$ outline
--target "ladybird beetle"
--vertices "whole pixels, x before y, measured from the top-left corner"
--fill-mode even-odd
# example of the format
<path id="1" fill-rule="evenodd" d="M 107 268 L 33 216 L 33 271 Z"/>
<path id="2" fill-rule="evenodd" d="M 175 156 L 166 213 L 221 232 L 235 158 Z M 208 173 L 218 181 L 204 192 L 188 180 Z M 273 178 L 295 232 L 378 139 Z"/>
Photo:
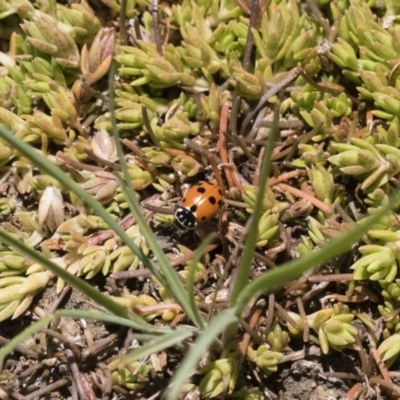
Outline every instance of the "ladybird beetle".
<path id="1" fill-rule="evenodd" d="M 198 222 L 202 222 L 210 220 L 218 211 L 222 203 L 223 196 L 222 195 L 222 191 L 219 185 L 215 184 L 211 184 L 204 181 L 201 181 L 190 188 L 184 196 L 180 205 L 175 212 L 175 220 L 174 222 L 177 227 L 181 229 L 192 230 L 196 228 Z"/>

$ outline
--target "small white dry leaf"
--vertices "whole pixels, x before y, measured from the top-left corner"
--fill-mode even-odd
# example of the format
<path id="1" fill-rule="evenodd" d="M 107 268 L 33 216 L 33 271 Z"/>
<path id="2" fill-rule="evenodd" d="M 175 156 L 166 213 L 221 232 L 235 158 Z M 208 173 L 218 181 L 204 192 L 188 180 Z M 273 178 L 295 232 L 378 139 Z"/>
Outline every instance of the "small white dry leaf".
<path id="1" fill-rule="evenodd" d="M 64 222 L 65 215 L 64 212 L 64 202 L 61 193 L 59 189 L 53 186 L 48 186 L 44 191 L 40 200 L 38 209 L 39 223 L 41 225 L 46 224 L 51 231 L 55 231 L 60 224 Z"/>
<path id="2" fill-rule="evenodd" d="M 114 138 L 110 136 L 108 132 L 104 129 L 102 129 L 95 133 L 93 139 L 91 143 L 93 153 L 100 158 L 106 160 L 111 161 L 115 161 L 117 158 L 117 152 L 115 143 Z"/>

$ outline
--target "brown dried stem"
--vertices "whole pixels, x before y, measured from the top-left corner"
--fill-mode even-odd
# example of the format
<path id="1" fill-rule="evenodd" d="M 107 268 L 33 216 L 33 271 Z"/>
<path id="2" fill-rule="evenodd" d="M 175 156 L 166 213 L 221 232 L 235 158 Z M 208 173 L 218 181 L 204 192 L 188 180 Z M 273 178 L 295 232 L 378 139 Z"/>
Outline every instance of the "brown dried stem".
<path id="1" fill-rule="evenodd" d="M 281 183 L 276 185 L 284 192 L 290 193 L 291 194 L 299 198 L 301 198 L 311 201 L 309 202 L 318 208 L 322 211 L 327 214 L 331 214 L 333 209 L 318 199 L 300 190 L 286 184 Z"/>

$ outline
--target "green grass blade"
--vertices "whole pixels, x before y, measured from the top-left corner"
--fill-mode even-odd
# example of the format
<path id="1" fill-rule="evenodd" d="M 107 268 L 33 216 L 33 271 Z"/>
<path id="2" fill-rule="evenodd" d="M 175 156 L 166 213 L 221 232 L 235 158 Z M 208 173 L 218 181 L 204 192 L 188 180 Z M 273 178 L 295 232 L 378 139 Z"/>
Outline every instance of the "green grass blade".
<path id="1" fill-rule="evenodd" d="M 88 319 L 110 323 L 120 326 L 125 326 L 132 329 L 139 331 L 143 331 L 150 332 L 153 334 L 160 334 L 171 331 L 171 328 L 167 327 L 159 326 L 151 326 L 151 332 L 147 329 L 143 329 L 142 319 L 140 324 L 137 323 L 136 319 L 129 319 L 111 314 L 107 314 L 102 312 L 89 311 L 83 310 L 65 310 L 57 310 L 54 315 L 62 317 L 68 317 L 80 319 Z"/>
<path id="2" fill-rule="evenodd" d="M 207 247 L 213 241 L 216 236 L 217 235 L 213 234 L 208 236 L 201 242 L 199 246 L 196 250 L 194 254 L 191 262 L 192 266 L 189 271 L 187 282 L 187 287 L 189 298 L 190 305 L 194 312 L 196 319 L 196 324 L 200 329 L 204 329 L 205 325 L 205 321 L 198 309 L 195 300 L 195 293 L 194 288 L 195 282 L 196 266 L 199 261 L 204 254 Z"/>
<path id="3" fill-rule="evenodd" d="M 257 196 L 252 215 L 246 225 L 245 229 L 248 233 L 246 240 L 237 275 L 232 291 L 230 299 L 230 304 L 235 305 L 238 297 L 243 290 L 247 286 L 253 264 L 252 262 L 258 237 L 258 221 L 260 220 L 262 212 L 262 206 L 266 189 L 267 180 L 269 175 L 272 161 L 272 153 L 278 131 L 279 111 L 280 101 L 275 106 L 273 123 L 265 150 L 260 171 Z"/>
<path id="4" fill-rule="evenodd" d="M 237 322 L 237 317 L 236 317 L 233 309 L 227 309 L 220 313 L 217 318 L 212 319 L 205 331 L 200 334 L 198 338 L 191 347 L 187 355 L 176 372 L 175 373 L 170 385 L 171 386 L 167 393 L 166 400 L 175 400 L 179 398 L 180 389 L 184 384 L 187 378 L 197 366 L 204 353 L 215 340 L 219 333 L 228 326 Z"/>
<path id="5" fill-rule="evenodd" d="M 157 337 L 142 345 L 138 348 L 130 352 L 122 358 L 121 362 L 126 363 L 131 363 L 141 358 L 150 356 L 150 355 L 166 349 L 170 347 L 178 345 L 183 343 L 184 341 L 193 336 L 194 332 L 193 330 L 185 329 L 175 329 L 177 330 L 172 330 L 168 333 L 164 334 L 161 336 Z M 132 334 L 132 338 L 140 339 L 141 335 L 136 336 Z"/>
<path id="6" fill-rule="evenodd" d="M 145 237 L 155 256 L 159 264 L 163 274 L 163 278 L 160 283 L 164 286 L 183 309 L 192 321 L 197 324 L 198 320 L 195 309 L 192 308 L 189 300 L 188 289 L 184 287 L 177 272 L 170 264 L 164 253 L 158 244 L 154 235 L 149 226 L 141 214 L 137 215 L 139 204 L 138 203 L 132 187 L 128 185 L 128 188 L 122 180 L 120 181 L 122 189 L 126 194 L 128 202 L 140 228 L 142 233 Z"/>
<path id="7" fill-rule="evenodd" d="M 155 268 L 149 268 L 161 283 L 171 294 L 184 310 L 190 319 L 195 322 L 198 320 L 195 310 L 191 306 L 187 290 L 182 283 L 176 271 L 170 264 L 162 249 L 158 244 L 155 236 L 142 214 L 141 209 L 134 190 L 130 184 L 126 184 L 131 180 L 128 173 L 127 164 L 123 152 L 119 137 L 119 133 L 116 125 L 114 97 L 113 97 L 115 62 L 110 71 L 110 109 L 111 119 L 116 146 L 125 182 L 120 179 L 119 180 L 132 213 L 136 219 L 142 233 L 150 247 L 162 271 L 162 276 Z"/>
<path id="8" fill-rule="evenodd" d="M 144 264 L 148 269 L 152 268 L 152 264 L 148 257 L 146 257 L 139 247 L 134 243 L 120 226 L 98 202 L 77 184 L 58 167 L 49 161 L 33 147 L 14 136 L 12 132 L 7 129 L 2 125 L 0 125 L 0 138 L 9 144 L 13 148 L 29 159 L 40 169 L 58 180 L 61 184 L 69 189 L 83 199 L 109 226 Z"/>
<path id="9" fill-rule="evenodd" d="M 21 333 L 16 336 L 8 343 L 0 348 L 0 365 L 2 365 L 5 357 L 13 351 L 16 347 L 20 345 L 26 340 L 46 326 L 51 322 L 54 317 L 50 315 L 51 316 L 47 316 L 32 324 L 21 332 Z"/>
<path id="10" fill-rule="evenodd" d="M 283 286 L 288 282 L 299 277 L 305 272 L 334 258 L 334 257 L 347 250 L 368 231 L 373 224 L 377 222 L 392 209 L 399 204 L 400 196 L 400 190 L 397 190 L 391 197 L 387 205 L 381 207 L 370 216 L 356 225 L 353 229 L 328 242 L 318 250 L 310 254 L 289 262 L 284 265 L 268 271 L 256 279 L 244 288 L 243 292 L 238 297 L 235 307 L 237 315 L 240 315 L 244 308 L 252 298 L 268 292 L 272 289 Z"/>
<path id="11" fill-rule="evenodd" d="M 38 263 L 55 274 L 57 276 L 61 278 L 81 292 L 85 294 L 99 304 L 114 314 L 127 319 L 131 319 L 144 330 L 151 333 L 153 329 L 152 325 L 148 324 L 142 319 L 115 302 L 81 279 L 76 277 L 44 257 L 33 249 L 26 246 L 20 241 L 2 230 L 0 230 L 0 241 L 5 244 L 13 247 L 32 260 Z"/>

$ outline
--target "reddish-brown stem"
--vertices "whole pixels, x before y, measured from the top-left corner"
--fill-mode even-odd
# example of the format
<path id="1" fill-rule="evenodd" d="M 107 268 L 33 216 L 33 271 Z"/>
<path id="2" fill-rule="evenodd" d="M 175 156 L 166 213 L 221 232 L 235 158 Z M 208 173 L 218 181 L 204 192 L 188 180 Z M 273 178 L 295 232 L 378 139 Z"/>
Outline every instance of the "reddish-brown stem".
<path id="1" fill-rule="evenodd" d="M 175 207 L 171 208 L 168 208 L 160 206 L 156 206 L 152 204 L 149 204 L 144 202 L 143 204 L 142 202 L 142 207 L 150 211 L 151 211 L 162 214 L 166 214 L 170 215 L 174 214 L 176 209 Z"/>
<path id="2" fill-rule="evenodd" d="M 253 178 L 252 184 L 257 187 L 258 185 L 260 173 L 261 166 L 264 155 L 264 153 L 265 147 L 262 147 L 260 151 L 259 156 L 257 162 L 256 169 L 254 173 Z"/>
<path id="3" fill-rule="evenodd" d="M 349 400 L 354 399 L 362 392 L 362 388 L 363 388 L 361 383 L 355 383 L 357 384 L 353 385 L 351 389 L 347 392 L 346 396 Z"/>
<path id="4" fill-rule="evenodd" d="M 328 281 L 331 282 L 342 282 L 351 281 L 354 279 L 353 274 L 334 274 L 330 275 L 313 275 L 308 278 L 308 281 L 313 283 L 324 282 Z"/>
<path id="5" fill-rule="evenodd" d="M 219 139 L 218 143 L 219 153 L 223 166 L 224 174 L 228 183 L 229 188 L 234 187 L 234 183 L 232 177 L 232 169 L 228 166 L 229 162 L 228 153 L 227 139 L 225 133 L 227 132 L 228 122 L 229 105 L 226 102 L 222 104 L 220 116 L 219 135 Z"/>
<path id="6" fill-rule="evenodd" d="M 61 151 L 57 152 L 56 157 L 62 161 L 65 164 L 79 170 L 84 170 L 94 172 L 101 171 L 105 170 L 101 167 L 96 166 L 92 165 L 83 163 L 73 160 L 69 158 L 63 153 Z"/>
<path id="7" fill-rule="evenodd" d="M 151 275 L 151 272 L 147 269 L 139 269 L 141 270 L 129 271 L 122 271 L 113 273 L 109 276 L 114 279 L 125 279 L 134 278 Z M 170 261 L 170 265 L 174 267 L 182 264 L 192 259 L 194 255 L 194 252 L 190 252 Z M 205 253 L 209 253 L 219 246 L 213 244 L 206 247 Z"/>
<path id="8" fill-rule="evenodd" d="M 239 364 L 242 362 L 245 357 L 250 340 L 251 336 L 250 333 L 246 331 L 244 334 L 242 339 L 239 345 L 239 349 L 240 357 Z M 252 314 L 248 325 L 252 329 L 255 327 L 260 317 L 263 310 L 262 308 L 256 308 Z"/>
<path id="9" fill-rule="evenodd" d="M 72 380 L 68 377 L 69 378 L 63 378 L 53 383 L 47 385 L 34 392 L 29 393 L 29 395 L 21 395 L 15 391 L 11 392 L 11 397 L 16 399 L 19 400 L 32 400 L 37 399 L 56 390 L 68 385 L 71 381 Z"/>
<path id="10" fill-rule="evenodd" d="M 299 316 L 300 314 L 302 321 L 303 319 L 303 327 L 304 325 L 303 332 L 303 340 L 306 344 L 309 340 L 309 327 L 306 313 L 304 307 L 303 303 L 300 297 L 297 297 L 296 300 L 297 305 L 299 312 Z"/>
<path id="11" fill-rule="evenodd" d="M 214 175 L 224 194 L 226 193 L 225 187 L 220 171 L 218 167 L 218 163 L 220 162 L 219 158 L 205 148 L 201 146 L 194 141 L 190 139 L 186 138 L 183 143 L 199 154 L 205 156 L 210 164 L 213 170 Z"/>
<path id="12" fill-rule="evenodd" d="M 297 169 L 287 172 L 283 173 L 276 177 L 271 178 L 268 180 L 268 184 L 270 187 L 293 178 L 297 178 L 297 177 L 306 175 L 306 174 L 304 170 Z"/>
<path id="13" fill-rule="evenodd" d="M 391 378 L 389 374 L 388 370 L 385 364 L 382 360 L 376 348 L 372 347 L 370 351 L 371 351 L 371 355 L 372 355 L 378 367 L 383 378 L 386 382 L 391 382 Z"/>
<path id="14" fill-rule="evenodd" d="M 195 158 L 196 158 L 196 154 L 194 153 L 189 153 L 183 150 L 175 149 L 170 149 L 167 148 L 163 149 L 163 151 L 168 154 L 174 156 L 189 156 Z"/>
<path id="15" fill-rule="evenodd" d="M 234 186 L 238 188 L 241 191 L 243 191 L 243 188 L 239 178 L 238 175 L 237 170 L 235 165 L 234 167 L 234 162 L 233 157 L 231 153 L 228 154 L 229 160 L 229 164 L 233 166 L 232 168 L 231 166 L 231 176 L 234 183 Z"/>
<path id="16" fill-rule="evenodd" d="M 141 314 L 144 315 L 151 314 L 156 312 L 173 310 L 182 311 L 182 307 L 179 305 L 175 303 L 159 303 L 159 304 L 151 306 L 138 306 L 133 308 L 133 312 Z"/>
<path id="17" fill-rule="evenodd" d="M 400 396 L 400 387 L 391 382 L 388 382 L 385 380 L 376 376 L 370 379 L 369 382 L 370 385 L 378 385 L 383 388 L 387 390 L 388 397 L 380 397 L 383 398 L 399 398 Z"/>
<path id="18" fill-rule="evenodd" d="M 316 207 L 320 209 L 322 211 L 327 214 L 331 214 L 332 212 L 332 208 L 328 206 L 318 199 L 300 190 L 286 184 L 280 183 L 281 184 L 277 184 L 277 185 L 281 190 L 299 198 L 302 198 L 307 200 Z"/>

